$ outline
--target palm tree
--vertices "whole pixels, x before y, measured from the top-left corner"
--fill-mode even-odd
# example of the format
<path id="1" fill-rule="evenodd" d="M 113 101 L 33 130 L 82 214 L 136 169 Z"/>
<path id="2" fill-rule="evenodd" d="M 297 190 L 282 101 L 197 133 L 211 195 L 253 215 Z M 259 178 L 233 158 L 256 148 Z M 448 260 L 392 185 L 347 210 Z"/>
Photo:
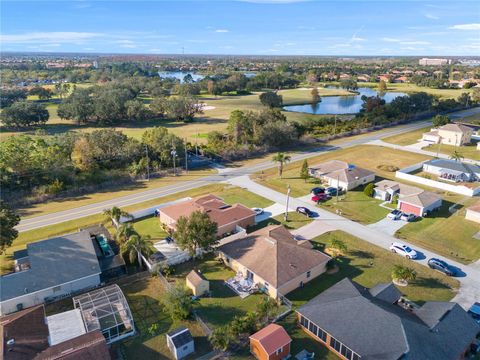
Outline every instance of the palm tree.
<path id="1" fill-rule="evenodd" d="M 281 152 L 280 152 L 278 153 L 272 157 L 272 161 L 278 163 L 278 170 L 279 176 L 281 179 L 283 172 L 283 165 L 291 160 L 291 156 Z"/>
<path id="2" fill-rule="evenodd" d="M 126 224 L 121 224 L 117 230 L 115 235 L 115 239 L 121 243 L 125 243 L 132 235 L 139 235 L 130 223 L 124 223 Z"/>
<path id="3" fill-rule="evenodd" d="M 449 158 L 458 162 L 462 161 L 464 159 L 463 155 L 461 155 L 456 149 Z"/>
<path id="4" fill-rule="evenodd" d="M 334 256 L 335 257 L 336 257 L 341 253 L 343 253 L 347 251 L 347 246 L 343 241 L 336 238 L 333 238 L 330 244 L 329 248 L 333 250 Z"/>
<path id="5" fill-rule="evenodd" d="M 416 278 L 417 274 L 415 270 L 411 268 L 406 267 L 399 265 L 395 265 L 392 271 L 391 275 L 393 280 L 397 280 L 401 282 L 408 284 L 408 280 L 413 280 Z"/>
<path id="6" fill-rule="evenodd" d="M 133 234 L 135 235 L 131 235 L 127 242 L 124 243 L 121 248 L 123 252 L 128 252 L 130 262 L 134 263 L 136 257 L 138 262 L 140 268 L 142 263 L 141 260 L 141 254 L 147 257 L 156 251 L 155 250 L 152 244 L 148 240 L 151 238 L 148 236 L 141 236 L 137 234 Z"/>
<path id="7" fill-rule="evenodd" d="M 110 209 L 105 209 L 103 213 L 103 215 L 107 217 L 111 220 L 113 225 L 118 228 L 120 218 L 123 216 L 129 219 L 133 219 L 133 217 L 130 213 L 126 212 L 115 206 L 114 206 Z"/>

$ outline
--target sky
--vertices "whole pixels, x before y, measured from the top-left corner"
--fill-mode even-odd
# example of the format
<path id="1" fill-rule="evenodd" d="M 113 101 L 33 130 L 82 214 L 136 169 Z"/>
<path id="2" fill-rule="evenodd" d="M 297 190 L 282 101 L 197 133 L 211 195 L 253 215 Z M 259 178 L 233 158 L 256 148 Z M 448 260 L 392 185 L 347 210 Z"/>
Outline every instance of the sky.
<path id="1" fill-rule="evenodd" d="M 108 1 L 90 0 L 68 1 L 41 1 L 1 0 L 0 46 L 2 51 L 118 53 L 157 54 L 211 54 L 256 55 L 370 55 L 480 56 L 480 1 L 435 0 L 431 1 L 416 0 L 402 1 L 342 1 L 263 0 L 169 1 Z"/>

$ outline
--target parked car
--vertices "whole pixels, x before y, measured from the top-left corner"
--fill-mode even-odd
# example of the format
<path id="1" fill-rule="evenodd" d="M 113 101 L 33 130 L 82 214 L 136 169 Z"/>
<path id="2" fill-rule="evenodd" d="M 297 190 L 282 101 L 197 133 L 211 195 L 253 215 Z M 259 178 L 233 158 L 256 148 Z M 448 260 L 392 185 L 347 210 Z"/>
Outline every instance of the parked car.
<path id="1" fill-rule="evenodd" d="M 387 213 L 387 218 L 394 220 L 397 220 L 401 218 L 402 212 L 400 210 L 394 209 L 396 210 L 392 210 L 388 215 Z"/>
<path id="2" fill-rule="evenodd" d="M 262 215 L 264 212 L 265 211 L 261 208 L 252 208 L 252 209 L 255 213 L 258 217 L 258 215 Z"/>
<path id="3" fill-rule="evenodd" d="M 320 194 L 315 195 L 310 199 L 313 201 L 317 203 L 328 200 L 330 197 L 324 193 L 320 193 Z"/>
<path id="4" fill-rule="evenodd" d="M 416 216 L 413 214 L 402 213 L 402 216 L 401 214 L 400 220 L 401 220 L 405 221 L 410 222 L 416 219 Z"/>
<path id="5" fill-rule="evenodd" d="M 391 243 L 390 250 L 393 252 L 404 256 L 408 259 L 415 259 L 417 256 L 417 252 L 406 245 L 402 243 L 398 242 Z"/>
<path id="6" fill-rule="evenodd" d="M 333 187 L 329 187 L 325 189 L 325 194 L 332 196 L 338 195 L 337 194 L 337 190 L 340 195 L 342 193 L 342 189 L 340 188 L 336 189 L 338 188 Z"/>
<path id="7" fill-rule="evenodd" d="M 314 217 L 315 215 L 316 214 L 307 208 L 305 207 L 297 207 L 295 211 L 306 216 L 310 217 Z"/>
<path id="8" fill-rule="evenodd" d="M 311 193 L 314 195 L 316 195 L 321 194 L 325 192 L 325 188 L 321 187 L 315 187 L 311 189 Z"/>
<path id="9" fill-rule="evenodd" d="M 468 311 L 468 314 L 474 318 L 479 325 L 480 323 L 480 302 L 475 302 L 470 308 Z"/>
<path id="10" fill-rule="evenodd" d="M 444 261 L 439 259 L 433 258 L 432 258 L 428 260 L 428 266 L 432 269 L 439 271 L 447 275 L 448 276 L 454 276 L 456 273 L 455 269 L 450 265 Z"/>

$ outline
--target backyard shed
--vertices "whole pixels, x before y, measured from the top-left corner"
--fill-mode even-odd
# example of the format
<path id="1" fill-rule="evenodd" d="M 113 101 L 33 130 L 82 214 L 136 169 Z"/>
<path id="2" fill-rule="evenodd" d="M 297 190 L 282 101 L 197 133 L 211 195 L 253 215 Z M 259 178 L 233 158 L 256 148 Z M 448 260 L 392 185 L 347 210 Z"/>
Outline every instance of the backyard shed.
<path id="1" fill-rule="evenodd" d="M 191 354 L 195 351 L 194 344 L 194 340 L 188 328 L 184 327 L 180 327 L 167 333 L 166 337 L 167 339 L 167 345 L 175 359 L 178 360 L 183 358 Z"/>
<path id="2" fill-rule="evenodd" d="M 282 326 L 272 323 L 250 336 L 250 351 L 258 360 L 279 360 L 287 358 L 290 353 L 290 345 L 292 340 L 286 331 Z"/>
<path id="3" fill-rule="evenodd" d="M 209 290 L 209 281 L 199 272 L 195 270 L 193 270 L 187 275 L 186 280 L 186 284 L 188 288 L 192 290 L 193 294 L 196 296 L 201 296 L 208 292 Z"/>

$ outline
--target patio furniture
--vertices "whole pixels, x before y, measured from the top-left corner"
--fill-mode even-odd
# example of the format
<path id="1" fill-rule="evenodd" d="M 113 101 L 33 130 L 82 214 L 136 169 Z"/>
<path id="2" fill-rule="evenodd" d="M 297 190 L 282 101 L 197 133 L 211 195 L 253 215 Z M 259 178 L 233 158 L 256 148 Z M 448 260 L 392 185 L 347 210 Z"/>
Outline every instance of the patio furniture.
<path id="1" fill-rule="evenodd" d="M 295 358 L 298 360 L 307 360 L 314 359 L 314 352 L 310 353 L 306 350 L 305 349 L 299 352 L 299 353 L 295 355 Z"/>

